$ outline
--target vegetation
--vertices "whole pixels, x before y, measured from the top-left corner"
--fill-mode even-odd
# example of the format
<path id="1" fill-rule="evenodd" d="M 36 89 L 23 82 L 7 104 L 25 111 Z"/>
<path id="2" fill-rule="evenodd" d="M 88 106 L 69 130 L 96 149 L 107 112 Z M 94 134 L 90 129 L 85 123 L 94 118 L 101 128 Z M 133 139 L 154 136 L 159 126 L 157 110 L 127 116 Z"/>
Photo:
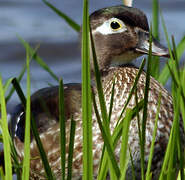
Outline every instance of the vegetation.
<path id="1" fill-rule="evenodd" d="M 170 59 L 160 72 L 159 60 L 151 61 L 152 57 L 150 52 L 148 57 L 145 93 L 144 99 L 139 102 L 136 97 L 137 104 L 132 110 L 126 107 L 133 93 L 137 92 L 136 85 L 145 64 L 145 60 L 143 60 L 126 104 L 122 111 L 127 113 L 116 127 L 112 134 L 110 133 L 109 122 L 111 116 L 113 100 L 111 97 L 110 108 L 108 112 L 106 107 L 101 83 L 101 79 L 96 58 L 93 42 L 91 44 L 93 51 L 96 82 L 101 110 L 101 112 L 98 111 L 97 104 L 94 95 L 91 91 L 90 83 L 89 40 L 89 25 L 88 0 L 84 0 L 83 9 L 83 16 L 82 55 L 82 97 L 83 137 L 83 179 L 93 179 L 93 173 L 92 140 L 92 104 L 95 111 L 97 119 L 104 141 L 104 145 L 97 179 L 101 180 L 105 178 L 109 169 L 111 179 L 124 179 L 126 172 L 128 160 L 126 156 L 128 149 L 128 135 L 130 122 L 133 117 L 138 115 L 139 110 L 143 108 L 143 112 L 147 112 L 147 104 L 150 75 L 153 75 L 160 82 L 165 85 L 168 79 L 172 78 L 172 86 L 171 90 L 173 98 L 174 112 L 174 119 L 169 140 L 160 174 L 160 179 L 172 179 L 176 174 L 177 167 L 175 159 L 178 159 L 179 174 L 178 179 L 184 179 L 184 150 L 182 153 L 179 132 L 179 120 L 181 115 L 185 127 L 185 67 L 180 67 L 179 64 L 180 59 L 185 49 L 185 37 L 183 37 L 180 43 L 176 46 L 173 36 L 171 39 L 172 43 L 171 45 L 163 18 L 157 0 L 153 0 L 153 32 L 155 37 L 159 38 L 158 33 L 158 26 L 159 14 L 162 20 L 163 31 L 164 30 L 170 53 Z M 30 139 L 30 125 L 37 143 L 48 179 L 55 179 L 50 167 L 36 128 L 34 119 L 31 117 L 30 104 L 30 75 L 29 68 L 31 60 L 35 60 L 43 70 L 48 72 L 59 84 L 60 90 L 60 108 L 61 148 L 63 152 L 61 154 L 61 166 L 63 170 L 62 179 L 71 179 L 72 173 L 72 164 L 75 129 L 75 122 L 71 116 L 71 127 L 69 147 L 70 156 L 66 159 L 65 144 L 65 128 L 63 83 L 47 65 L 37 54 L 38 46 L 34 49 L 26 42 L 20 38 L 21 43 L 23 44 L 26 50 L 27 58 L 19 77 L 10 79 L 3 85 L 0 77 L 0 109 L 1 113 L 0 126 L 1 131 L 0 140 L 3 144 L 4 148 L 5 168 L 5 174 L 1 167 L 0 172 L 0 177 L 7 180 L 12 179 L 12 167 L 18 179 L 29 179 L 30 147 L 29 149 Z M 24 156 L 23 164 L 19 162 L 16 152 L 8 131 L 6 107 L 6 102 L 10 100 L 12 93 L 16 90 L 26 110 L 26 120 Z M 149 160 L 146 175 L 144 172 L 144 158 L 146 114 L 147 113 L 143 113 L 142 126 L 138 135 L 140 138 L 142 179 L 151 179 L 151 164 L 153 155 L 155 138 L 156 134 L 158 117 L 160 106 L 160 98 L 159 96 L 158 110 L 156 116 L 155 126 L 153 134 L 152 147 L 151 145 Z M 81 27 L 75 22 L 46 0 L 42 1 L 62 18 L 64 18 L 71 27 L 79 33 Z M 26 69 L 27 71 L 27 94 L 25 98 L 19 84 Z M 122 141 L 122 146 L 120 154 L 120 164 L 117 163 L 114 153 L 115 145 L 121 137 Z M 68 163 L 68 172 L 65 172 L 66 163 Z M 112 93 L 112 97 L 114 96 L 114 85 L 113 83 Z M 11 81 L 13 85 L 9 91 Z M 8 94 L 5 98 L 5 93 L 9 90 Z M 133 179 L 135 179 L 133 167 Z M 150 37 L 150 43 L 152 41 Z M 130 158 L 132 162 L 132 156 Z M 151 66 L 156 68 L 151 68 Z"/>

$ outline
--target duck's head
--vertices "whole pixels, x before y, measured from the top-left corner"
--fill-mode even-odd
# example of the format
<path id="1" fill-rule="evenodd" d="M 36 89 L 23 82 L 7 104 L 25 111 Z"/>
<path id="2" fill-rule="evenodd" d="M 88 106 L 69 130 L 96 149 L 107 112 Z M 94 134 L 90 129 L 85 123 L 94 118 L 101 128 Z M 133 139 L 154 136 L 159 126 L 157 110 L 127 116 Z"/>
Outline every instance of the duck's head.
<path id="1" fill-rule="evenodd" d="M 90 24 L 93 38 L 97 57 L 100 68 L 101 70 L 107 67 L 121 65 L 126 64 L 140 56 L 144 54 L 148 54 L 149 48 L 149 28 L 148 24 L 147 19 L 144 13 L 137 9 L 121 5 L 119 6 L 115 6 L 101 9 L 91 14 L 90 19 Z M 152 47 L 152 55 L 162 56 L 165 57 L 169 57 L 169 51 L 153 38 Z"/>

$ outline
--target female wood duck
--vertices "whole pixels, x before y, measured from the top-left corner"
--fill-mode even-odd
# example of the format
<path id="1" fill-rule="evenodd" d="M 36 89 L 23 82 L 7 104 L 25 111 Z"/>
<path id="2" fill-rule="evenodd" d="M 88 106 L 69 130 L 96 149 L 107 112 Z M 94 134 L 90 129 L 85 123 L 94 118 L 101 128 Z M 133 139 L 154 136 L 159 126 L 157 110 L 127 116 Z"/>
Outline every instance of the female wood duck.
<path id="1" fill-rule="evenodd" d="M 127 65 L 132 60 L 144 54 L 147 54 L 149 49 L 149 28 L 145 14 L 141 11 L 135 8 L 127 7 L 123 5 L 105 8 L 95 11 L 90 17 L 90 24 L 100 70 L 102 74 L 102 80 L 107 109 L 109 108 L 113 81 L 115 77 L 115 87 L 114 102 L 110 124 L 111 131 L 115 126 L 127 99 L 131 88 L 138 72 L 137 68 Z M 58 87 L 49 87 L 40 90 L 33 94 L 31 98 L 31 109 L 39 131 L 41 139 L 53 172 L 57 179 L 61 176 L 60 158 L 60 154 L 58 106 L 59 102 L 58 93 Z M 148 102 L 148 107 L 146 127 L 146 164 L 149 153 L 157 108 L 159 94 L 162 93 L 161 102 L 155 146 L 154 155 L 152 166 L 153 175 L 153 179 L 158 177 L 158 171 L 163 159 L 166 146 L 168 142 L 171 127 L 173 119 L 173 112 L 172 97 L 152 76 L 150 79 L 150 86 Z M 70 117 L 73 115 L 76 125 L 75 139 L 73 159 L 73 179 L 80 179 L 82 174 L 82 139 L 81 98 L 81 84 L 65 84 L 64 86 L 66 125 L 66 130 L 67 146 L 68 146 L 70 127 Z M 25 112 L 21 105 L 18 105 L 12 119 L 12 123 L 11 130 L 14 143 L 21 161 L 23 159 L 23 155 L 25 123 Z M 131 122 L 129 134 L 129 146 L 132 153 L 136 176 L 140 180 L 140 152 L 138 130 L 136 117 Z M 96 177 L 100 160 L 103 143 L 101 132 L 93 112 L 93 145 L 94 177 Z M 31 159 L 30 178 L 45 179 L 45 173 L 34 138 L 32 136 L 30 145 L 31 153 Z M 152 49 L 152 54 L 158 56 L 169 57 L 169 53 L 167 49 L 161 45 L 153 38 Z M 142 72 L 137 85 L 137 91 L 138 101 L 144 98 L 144 93 L 146 73 Z M 133 95 L 128 105 L 129 109 L 135 107 L 135 97 Z M 132 179 L 130 162 L 129 162 L 126 178 Z M 116 156 L 119 160 L 120 146 L 120 141 L 115 151 Z M 96 87 L 92 86 L 94 92 L 96 92 Z"/>

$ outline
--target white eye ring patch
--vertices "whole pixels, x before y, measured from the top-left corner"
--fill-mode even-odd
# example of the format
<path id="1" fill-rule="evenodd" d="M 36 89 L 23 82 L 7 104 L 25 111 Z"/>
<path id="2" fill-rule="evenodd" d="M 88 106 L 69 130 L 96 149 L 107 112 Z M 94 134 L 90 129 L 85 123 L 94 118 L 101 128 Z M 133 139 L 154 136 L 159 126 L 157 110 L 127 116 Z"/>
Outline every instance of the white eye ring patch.
<path id="1" fill-rule="evenodd" d="M 105 21 L 105 22 L 96 28 L 94 32 L 100 33 L 104 35 L 114 34 L 117 33 L 121 33 L 127 30 L 127 29 L 124 23 L 120 19 L 116 18 L 112 18 Z M 111 23 L 113 22 L 117 22 L 120 26 L 120 28 L 116 29 L 112 29 L 111 27 Z"/>

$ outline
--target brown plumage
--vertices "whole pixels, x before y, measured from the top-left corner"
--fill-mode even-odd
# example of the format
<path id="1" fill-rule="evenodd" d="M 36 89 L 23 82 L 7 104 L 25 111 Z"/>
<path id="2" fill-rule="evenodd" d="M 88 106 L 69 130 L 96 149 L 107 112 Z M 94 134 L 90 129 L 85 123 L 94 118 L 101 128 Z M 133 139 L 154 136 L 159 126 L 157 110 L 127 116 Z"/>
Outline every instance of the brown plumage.
<path id="1" fill-rule="evenodd" d="M 132 66 L 128 66 L 124 64 L 141 55 L 148 52 L 148 31 L 149 29 L 146 17 L 143 12 L 137 9 L 124 6 L 117 6 L 99 10 L 92 14 L 90 18 L 90 22 L 98 61 L 102 75 L 103 89 L 107 106 L 107 110 L 109 109 L 113 79 L 115 78 L 115 90 L 114 101 L 110 126 L 112 132 L 126 101 L 138 71 L 138 69 Z M 59 129 L 58 110 L 58 87 L 41 89 L 32 96 L 31 107 L 40 135 L 42 141 L 52 169 L 57 179 L 61 176 L 60 159 Z M 146 164 L 152 139 L 152 135 L 157 107 L 159 94 L 162 93 L 158 125 L 152 169 L 154 173 L 153 178 L 158 178 L 158 171 L 163 159 L 165 150 L 168 140 L 173 119 L 173 105 L 171 95 L 151 76 L 150 83 L 146 129 Z M 64 88 L 66 119 L 66 139 L 67 137 L 66 149 L 68 154 L 68 147 L 70 127 L 70 118 L 72 114 L 76 123 L 76 127 L 73 160 L 73 179 L 80 179 L 82 174 L 82 134 L 81 101 L 81 84 L 66 84 Z M 18 105 L 12 120 L 12 126 L 11 130 L 16 149 L 21 160 L 23 159 L 24 131 L 24 127 L 25 113 L 21 105 Z M 129 134 L 129 144 L 133 157 L 134 164 L 136 172 L 136 177 L 140 179 L 140 154 L 137 121 L 135 117 L 131 122 Z M 93 149 L 94 177 L 96 177 L 101 155 L 103 141 L 99 127 L 94 112 L 93 114 Z M 32 137 L 30 146 L 31 150 L 31 160 L 30 177 L 33 179 L 45 179 L 45 174 L 36 144 L 34 138 Z M 138 92 L 137 90 L 138 100 L 143 99 L 144 95 L 145 81 L 146 75 L 143 71 L 137 84 Z M 168 50 L 153 41 L 153 54 L 161 56 L 169 56 Z M 127 106 L 132 109 L 136 104 L 134 94 Z M 119 160 L 120 147 L 121 143 L 120 140 L 115 150 L 115 155 Z M 132 178 L 131 171 L 131 166 L 129 162 L 127 173 L 127 179 Z M 92 86 L 94 92 L 97 100 L 96 87 Z M 142 110 L 139 115 L 142 117 Z"/>

